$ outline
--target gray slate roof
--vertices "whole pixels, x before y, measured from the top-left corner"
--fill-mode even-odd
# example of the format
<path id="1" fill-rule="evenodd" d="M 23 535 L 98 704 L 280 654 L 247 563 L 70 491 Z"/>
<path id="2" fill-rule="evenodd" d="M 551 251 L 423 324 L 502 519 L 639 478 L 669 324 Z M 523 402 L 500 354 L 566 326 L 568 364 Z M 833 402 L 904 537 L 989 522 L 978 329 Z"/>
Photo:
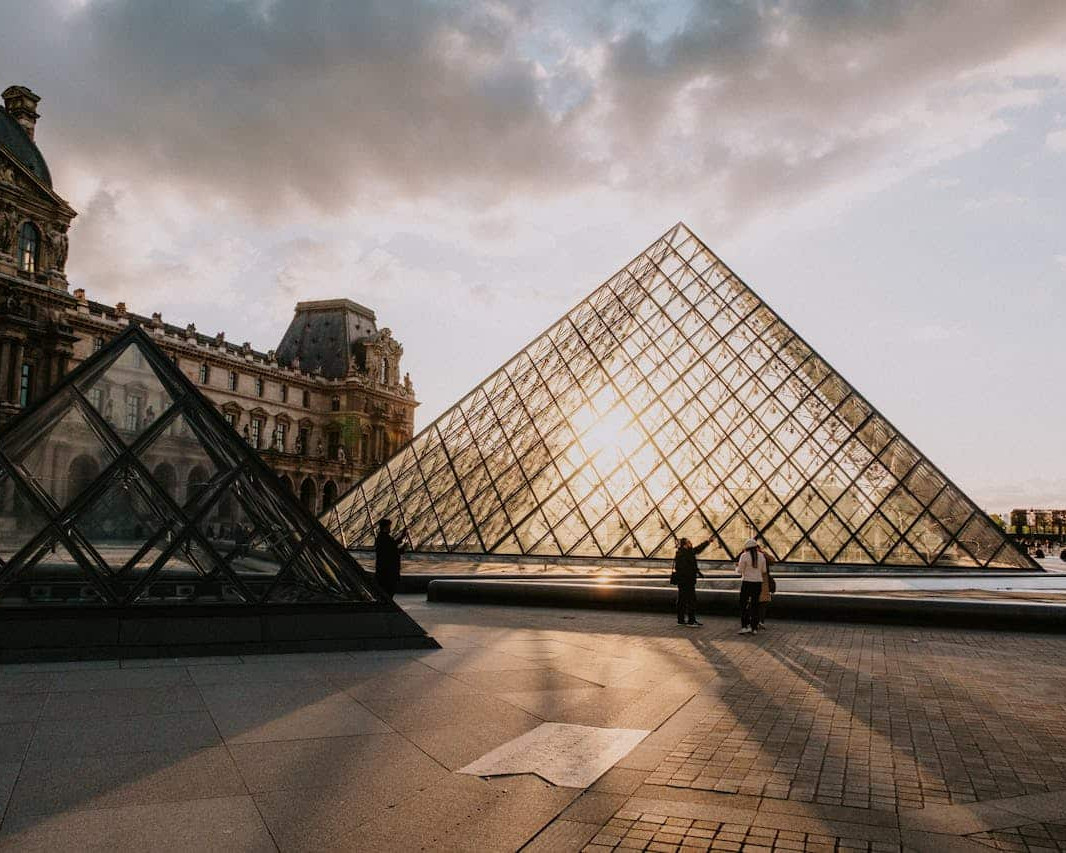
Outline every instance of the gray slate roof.
<path id="1" fill-rule="evenodd" d="M 375 314 L 371 311 L 345 298 L 318 302 L 300 302 L 296 307 L 294 316 L 279 345 L 276 355 L 280 365 L 291 366 L 295 358 L 299 358 L 301 371 L 313 372 L 318 367 L 326 378 L 343 378 L 347 373 L 355 342 L 377 333 Z"/>
<path id="2" fill-rule="evenodd" d="M 48 167 L 44 158 L 37 146 L 29 137 L 15 119 L 10 116 L 4 109 L 0 108 L 0 145 L 48 187 L 52 188 L 52 181 Z"/>

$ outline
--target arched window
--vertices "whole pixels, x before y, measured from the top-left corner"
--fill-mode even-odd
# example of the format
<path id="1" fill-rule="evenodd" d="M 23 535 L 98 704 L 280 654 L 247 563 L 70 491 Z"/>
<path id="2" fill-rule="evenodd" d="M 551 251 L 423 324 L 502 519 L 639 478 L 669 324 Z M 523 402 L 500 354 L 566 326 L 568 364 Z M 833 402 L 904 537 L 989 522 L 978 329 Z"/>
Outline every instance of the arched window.
<path id="1" fill-rule="evenodd" d="M 331 398 L 331 411 L 336 412 L 340 411 L 340 399 L 337 395 Z"/>
<path id="2" fill-rule="evenodd" d="M 300 494 L 300 501 L 311 513 L 315 513 L 317 502 L 317 488 L 315 482 L 310 478 L 306 478 L 301 485 Z"/>
<path id="3" fill-rule="evenodd" d="M 324 512 L 332 508 L 337 499 L 338 489 L 337 485 L 330 479 L 323 487 L 322 498 L 322 511 Z"/>
<path id="4" fill-rule="evenodd" d="M 25 272 L 32 273 L 36 272 L 39 264 L 40 233 L 37 227 L 31 222 L 27 221 L 22 226 L 19 233 L 18 264 L 20 270 Z"/>

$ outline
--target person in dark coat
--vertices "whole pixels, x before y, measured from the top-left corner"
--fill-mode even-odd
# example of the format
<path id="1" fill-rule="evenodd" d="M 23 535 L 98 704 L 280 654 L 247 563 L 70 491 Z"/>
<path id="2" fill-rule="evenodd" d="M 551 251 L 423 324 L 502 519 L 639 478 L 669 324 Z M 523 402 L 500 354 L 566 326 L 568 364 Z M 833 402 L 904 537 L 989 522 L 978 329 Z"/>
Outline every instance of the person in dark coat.
<path id="1" fill-rule="evenodd" d="M 677 624 L 686 624 L 686 616 L 688 626 L 697 627 L 702 624 L 696 618 L 695 612 L 696 602 L 696 585 L 697 577 L 702 576 L 697 564 L 696 556 L 706 548 L 710 540 L 706 540 L 694 547 L 689 539 L 683 538 L 679 540 L 674 560 L 674 573 L 678 589 L 677 598 Z"/>
<path id="2" fill-rule="evenodd" d="M 401 531 L 395 538 L 391 533 L 391 520 L 387 518 L 379 520 L 378 530 L 375 541 L 375 578 L 391 602 L 397 589 L 400 575 L 401 554 L 406 550 L 406 546 L 402 543 L 407 531 Z"/>

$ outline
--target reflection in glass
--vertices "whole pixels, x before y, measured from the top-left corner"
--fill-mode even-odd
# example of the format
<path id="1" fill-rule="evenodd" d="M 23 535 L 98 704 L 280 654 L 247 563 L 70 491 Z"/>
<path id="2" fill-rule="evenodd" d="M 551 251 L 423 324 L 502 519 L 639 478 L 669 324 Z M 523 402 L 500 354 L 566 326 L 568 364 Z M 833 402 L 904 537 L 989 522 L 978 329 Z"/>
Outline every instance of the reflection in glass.
<path id="1" fill-rule="evenodd" d="M 44 400 L 0 433 L 0 606 L 212 604 L 294 602 L 377 602 L 384 598 L 347 553 L 301 508 L 297 501 L 143 332 L 133 327 L 78 368 Z"/>

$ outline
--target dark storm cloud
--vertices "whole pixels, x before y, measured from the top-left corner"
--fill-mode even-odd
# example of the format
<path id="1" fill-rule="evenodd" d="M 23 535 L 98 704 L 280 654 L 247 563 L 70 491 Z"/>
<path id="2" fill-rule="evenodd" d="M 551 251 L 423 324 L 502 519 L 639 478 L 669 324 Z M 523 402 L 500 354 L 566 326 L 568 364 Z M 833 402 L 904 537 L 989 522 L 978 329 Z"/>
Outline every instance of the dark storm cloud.
<path id="1" fill-rule="evenodd" d="M 908 0 L 705 0 L 689 4 L 506 2 L 459 3 L 410 0 L 350 3 L 315 0 L 93 0 L 81 5 L 52 0 L 52 13 L 32 15 L 18 40 L 4 39 L 5 73 L 39 89 L 51 152 L 103 174 L 189 190 L 269 216 L 296 199 L 328 213 L 346 210 L 370 198 L 454 196 L 469 211 L 506 199 L 606 184 L 644 192 L 651 183 L 667 194 L 716 183 L 740 216 L 817 189 L 893 150 L 919 143 L 930 128 L 909 128 L 900 116 L 944 82 L 1027 46 L 1064 37 L 1066 6 L 1041 0 L 948 0 L 931 4 Z"/>
<path id="2" fill-rule="evenodd" d="M 62 17 L 12 65 L 39 69 L 47 121 L 55 123 L 74 156 L 208 189 L 258 205 L 283 202 L 286 191 L 327 210 L 343 207 L 369 183 L 382 182 L 409 196 L 455 185 L 528 187 L 548 173 L 564 180 L 574 160 L 537 97 L 534 64 L 509 48 L 512 35 L 506 20 L 487 11 L 412 0 L 365 3 L 283 0 L 257 3 L 214 0 L 115 0 L 90 3 Z M 54 70 L 41 69 L 34 57 L 48 54 L 58 62 Z"/>

